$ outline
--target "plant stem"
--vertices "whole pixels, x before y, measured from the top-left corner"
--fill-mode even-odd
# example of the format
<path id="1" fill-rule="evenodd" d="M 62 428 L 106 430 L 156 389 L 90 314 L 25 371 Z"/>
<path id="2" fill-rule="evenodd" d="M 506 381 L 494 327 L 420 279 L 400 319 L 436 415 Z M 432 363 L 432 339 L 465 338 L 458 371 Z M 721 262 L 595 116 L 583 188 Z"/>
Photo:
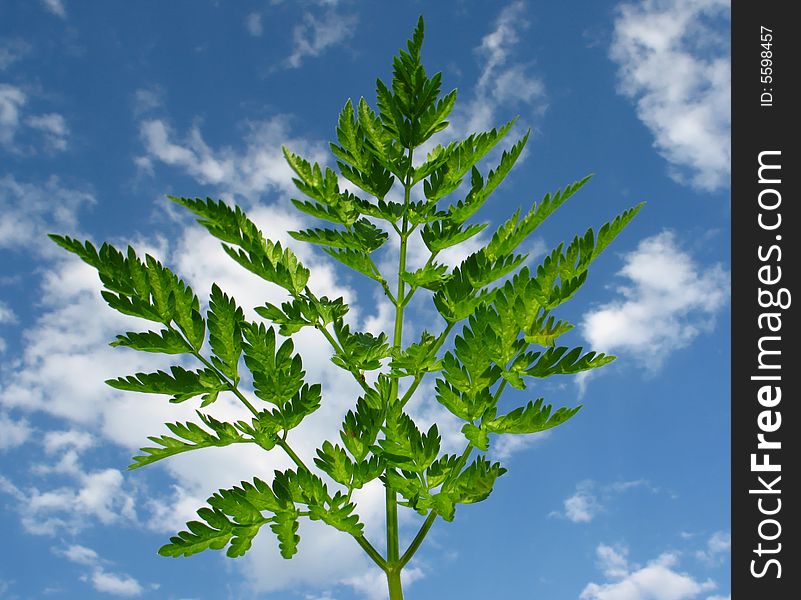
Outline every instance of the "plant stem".
<path id="1" fill-rule="evenodd" d="M 306 471 L 311 472 L 298 455 L 296 454 L 285 440 L 279 438 L 277 441 L 277 445 L 279 445 L 286 453 L 298 467 Z"/>
<path id="2" fill-rule="evenodd" d="M 226 384 L 228 388 L 243 404 L 254 416 L 259 417 L 259 412 L 253 405 L 241 392 L 238 388 L 236 381 L 230 379 L 226 376 L 209 361 L 202 356 L 199 351 L 192 349 L 191 354 L 201 362 L 205 366 L 212 371 Z M 178 335 L 191 347 L 191 345 L 184 335 L 172 326 L 171 323 L 165 323 L 166 327 L 171 331 Z"/>
<path id="3" fill-rule="evenodd" d="M 401 566 L 397 564 L 399 557 L 399 543 L 397 494 L 387 485 L 385 490 L 387 561 L 388 567 L 385 571 L 387 575 L 390 596 L 390 600 L 402 600 L 403 596 L 400 577 Z M 406 212 L 409 205 L 412 185 L 411 180 L 413 156 L 413 149 L 409 149 L 408 160 L 408 169 L 404 184 L 404 210 L 400 238 L 397 290 L 395 297 L 396 313 L 393 340 L 394 349 L 399 350 L 402 345 L 405 283 L 403 277 L 406 267 L 406 260 L 408 236 L 408 220 Z M 394 378 L 391 384 L 390 404 L 396 402 L 398 398 L 398 379 Z"/>
<path id="4" fill-rule="evenodd" d="M 389 600 L 403 600 L 404 597 L 401 582 L 401 567 L 396 567 L 398 568 L 386 570 L 389 593 Z"/>
<path id="5" fill-rule="evenodd" d="M 386 571 L 387 567 L 387 563 L 381 555 L 364 536 L 354 536 L 356 540 L 363 549 L 368 555 L 381 569 Z"/>
<path id="6" fill-rule="evenodd" d="M 415 377 L 409 388 L 401 399 L 400 403 L 402 407 L 409 401 L 424 377 L 425 373 L 421 373 Z M 455 324 L 452 322 L 448 322 L 448 324 L 439 337 L 435 344 L 428 353 L 428 356 L 435 355 L 446 339 Z"/>
<path id="7" fill-rule="evenodd" d="M 400 559 L 400 568 L 403 568 L 413 556 L 423 541 L 426 535 L 435 521 L 438 515 L 436 511 L 432 509 L 415 537 L 406 551 Z"/>

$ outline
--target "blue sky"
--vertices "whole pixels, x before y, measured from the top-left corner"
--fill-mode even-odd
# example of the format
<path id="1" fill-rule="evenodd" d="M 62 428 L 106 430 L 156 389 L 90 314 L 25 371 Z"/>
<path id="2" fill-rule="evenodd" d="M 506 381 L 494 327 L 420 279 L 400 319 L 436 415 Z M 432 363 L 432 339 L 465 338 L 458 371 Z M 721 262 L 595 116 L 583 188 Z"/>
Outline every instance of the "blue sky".
<path id="1" fill-rule="evenodd" d="M 187 559 L 162 559 L 155 552 L 218 489 L 289 466 L 284 458 L 232 447 L 186 454 L 163 465 L 128 473 L 128 458 L 168 421 L 190 419 L 193 407 L 111 390 L 103 379 L 165 367 L 162 357 L 134 355 L 106 344 L 137 324 L 104 306 L 95 273 L 48 242 L 48 231 L 135 246 L 166 261 L 204 297 L 215 280 L 248 308 L 282 299 L 280 292 L 242 272 L 188 216 L 168 203 L 165 194 L 224 198 L 241 204 L 273 239 L 289 241 L 312 271 L 315 290 L 351 302 L 353 325 L 376 331 L 389 326 L 388 307 L 374 288 L 328 260 L 323 253 L 290 240 L 286 232 L 311 224 L 288 201 L 295 194 L 279 145 L 330 164 L 326 149 L 344 101 L 362 96 L 374 104 L 374 77 L 391 78 L 391 57 L 409 36 L 420 13 L 427 19 L 423 63 L 460 92 L 448 137 L 491 128 L 519 115 L 512 137 L 533 130 L 525 156 L 477 218 L 492 223 L 591 172 L 597 176 L 528 240 L 533 257 L 639 202 L 648 204 L 591 271 L 589 281 L 559 315 L 578 325 L 565 341 L 618 355 L 618 361 L 586 378 L 549 380 L 535 390 L 508 394 L 509 406 L 543 395 L 556 405 L 586 405 L 575 419 L 550 433 L 496 444 L 489 452 L 509 468 L 488 501 L 459 509 L 455 523 L 438 522 L 408 570 L 408 598 L 542 598 L 552 600 L 723 600 L 729 598 L 729 243 L 730 79 L 728 2 L 717 0 L 442 2 L 373 3 L 326 0 L 242 2 L 102 2 L 11 0 L 0 4 L 0 522 L 6 544 L 0 568 L 0 598 L 99 598 L 340 600 L 385 598 L 384 583 L 350 537 L 304 523 L 299 554 L 290 562 L 279 558 L 273 534 L 264 530 L 249 554 L 235 561 L 213 551 Z M 305 457 L 334 432 L 357 392 L 347 374 L 333 366 L 318 339 L 304 333 L 297 339 L 310 379 L 324 383 L 325 404 L 293 437 Z M 440 421 L 453 450 L 459 437 L 426 386 L 412 413 L 422 425 Z M 380 485 L 357 496 L 370 538 L 380 539 L 383 500 Z M 430 305 L 419 303 L 409 335 L 437 324 Z M 405 540 L 417 531 L 417 515 L 401 518 Z M 215 404 L 221 416 L 237 416 L 234 404 Z"/>

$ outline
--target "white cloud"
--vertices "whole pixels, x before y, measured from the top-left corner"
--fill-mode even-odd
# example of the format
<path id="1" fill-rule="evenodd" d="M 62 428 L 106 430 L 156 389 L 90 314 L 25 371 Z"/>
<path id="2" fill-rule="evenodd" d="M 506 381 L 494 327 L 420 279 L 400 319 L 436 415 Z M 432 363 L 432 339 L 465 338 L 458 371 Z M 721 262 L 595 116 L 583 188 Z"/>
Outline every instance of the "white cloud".
<path id="1" fill-rule="evenodd" d="M 0 145 L 7 147 L 11 147 L 17 130 L 19 126 L 21 108 L 25 105 L 27 98 L 26 94 L 20 89 L 14 86 L 7 84 L 0 84 Z"/>
<path id="2" fill-rule="evenodd" d="M 38 486 L 29 486 L 23 489 L 4 477 L 0 490 L 11 496 L 17 503 L 15 507 L 25 531 L 37 535 L 56 535 L 62 532 L 75 533 L 91 525 L 96 521 L 106 525 L 137 521 L 133 494 L 126 488 L 122 473 L 115 469 L 85 470 L 80 461 L 80 454 L 94 443 L 88 434 L 75 431 L 47 432 L 43 444 L 46 456 L 56 463 L 34 463 L 30 471 L 39 477 L 58 474 L 58 486 L 43 490 Z"/>
<path id="3" fill-rule="evenodd" d="M 65 7 L 62 0 L 42 0 L 42 3 L 45 9 L 52 14 L 59 17 L 64 18 L 67 16 Z"/>
<path id="4" fill-rule="evenodd" d="M 700 560 L 708 565 L 722 564 L 729 555 L 731 548 L 731 533 L 723 531 L 719 531 L 712 534 L 707 542 L 707 547 L 703 550 L 697 551 L 695 555 Z"/>
<path id="5" fill-rule="evenodd" d="M 341 14 L 333 10 L 328 10 L 320 16 L 316 16 L 310 12 L 304 13 L 302 22 L 296 25 L 293 31 L 293 46 L 291 54 L 286 60 L 286 66 L 293 68 L 299 68 L 306 57 L 317 57 L 330 47 L 342 43 L 353 35 L 358 19 L 357 15 L 349 15 Z"/>
<path id="6" fill-rule="evenodd" d="M 31 428 L 26 420 L 16 420 L 4 413 L 0 411 L 0 451 L 11 449 L 23 444 L 29 439 L 32 432 Z"/>
<path id="7" fill-rule="evenodd" d="M 526 5 L 522 0 L 518 0 L 505 7 L 499 14 L 494 23 L 493 29 L 483 37 L 481 43 L 475 50 L 480 62 L 480 75 L 471 99 L 466 103 L 457 105 L 453 117 L 453 131 L 449 135 L 459 136 L 478 131 L 483 131 L 499 125 L 497 114 L 504 108 L 527 107 L 535 114 L 541 114 L 547 108 L 544 81 L 530 73 L 529 64 L 515 60 L 516 50 L 523 33 L 531 25 L 526 17 Z"/>
<path id="8" fill-rule="evenodd" d="M 656 150 L 670 163 L 670 175 L 678 181 L 702 190 L 715 190 L 727 186 L 730 169 L 730 52 L 728 36 L 730 4 L 727 0 L 645 0 L 640 3 L 619 5 L 610 56 L 618 66 L 620 92 L 635 102 L 638 116 L 654 136 Z"/>
<path id="9" fill-rule="evenodd" d="M 140 88 L 135 90 L 133 98 L 133 110 L 136 117 L 149 113 L 162 107 L 164 102 L 164 91 L 162 87 L 157 85 L 152 85 Z"/>
<path id="10" fill-rule="evenodd" d="M 78 229 L 78 211 L 95 203 L 93 195 L 88 191 L 68 188 L 64 186 L 57 176 L 52 176 L 44 183 L 30 183 L 19 181 L 12 175 L 0 176 L 0 250 L 14 250 L 33 251 L 48 256 L 52 256 L 61 252 L 45 235 L 49 232 L 74 235 Z"/>
<path id="11" fill-rule="evenodd" d="M 45 149 L 49 151 L 62 151 L 66 149 L 69 130 L 63 116 L 56 113 L 51 113 L 36 115 L 23 115 L 23 110 L 28 102 L 28 96 L 21 88 L 8 84 L 0 84 L 0 146 L 13 153 L 28 152 L 35 152 L 35 147 L 28 145 L 23 145 L 17 139 L 22 131 L 26 133 L 32 130 L 43 136 Z M 1 61 L 4 55 L 0 54 Z"/>
<path id="12" fill-rule="evenodd" d="M 575 492 L 563 501 L 563 512 L 555 511 L 549 514 L 555 517 L 564 517 L 575 523 L 584 523 L 592 521 L 605 510 L 607 506 L 623 493 L 638 488 L 643 488 L 655 494 L 659 489 L 653 487 L 644 479 L 635 480 L 614 482 L 607 484 L 600 484 L 592 480 L 585 480 L 578 483 Z"/>
<path id="13" fill-rule="evenodd" d="M 595 495 L 585 486 L 580 485 L 575 494 L 565 499 L 564 504 L 565 515 L 570 520 L 574 522 L 589 522 L 597 515 L 601 508 Z"/>
<path id="14" fill-rule="evenodd" d="M 262 14 L 257 12 L 253 12 L 248 14 L 245 20 L 245 26 L 249 34 L 255 37 L 258 37 L 262 35 L 263 31 Z"/>
<path id="15" fill-rule="evenodd" d="M 97 591 L 119 596 L 127 597 L 138 596 L 142 594 L 143 589 L 137 580 L 128 575 L 120 574 L 110 573 L 100 568 L 94 570 L 91 575 L 90 580 L 93 586 Z"/>
<path id="16" fill-rule="evenodd" d="M 293 173 L 283 157 L 281 149 L 282 144 L 314 161 L 322 161 L 325 157 L 321 146 L 291 136 L 289 129 L 289 117 L 278 115 L 271 119 L 263 121 L 249 121 L 244 124 L 246 130 L 244 149 L 240 150 L 227 146 L 216 149 L 211 148 L 204 140 L 198 125 L 194 125 L 183 139 L 178 139 L 165 120 L 154 119 L 143 121 L 140 126 L 140 134 L 146 150 L 144 167 L 155 161 L 179 168 L 203 184 L 217 186 L 229 193 L 240 194 L 252 199 L 265 192 L 277 190 L 288 192 L 295 190 L 291 180 Z"/>
<path id="17" fill-rule="evenodd" d="M 26 119 L 26 124 L 30 127 L 43 133 L 46 145 L 50 149 L 56 151 L 61 151 L 66 150 L 69 131 L 63 116 L 56 113 L 50 113 L 42 115 L 32 116 Z"/>
<path id="18" fill-rule="evenodd" d="M 600 544 L 596 549 L 597 561 L 599 567 L 607 577 L 613 578 L 626 576 L 629 568 L 627 556 L 628 556 L 628 548 L 621 546 L 614 547 L 603 544 Z"/>
<path id="19" fill-rule="evenodd" d="M 715 314 L 728 302 L 729 276 L 720 264 L 705 268 L 700 267 L 687 252 L 680 248 L 673 232 L 665 231 L 641 241 L 637 249 L 624 257 L 624 266 L 618 274 L 629 281 L 617 289 L 619 298 L 589 311 L 582 319 L 582 333 L 594 350 L 608 352 L 625 352 L 652 371 L 658 370 L 669 354 L 690 344 L 697 336 L 713 327 Z"/>
<path id="20" fill-rule="evenodd" d="M 497 436 L 492 442 L 490 448 L 490 453 L 493 459 L 503 461 L 520 452 L 535 445 L 543 442 L 552 435 L 552 431 L 545 431 L 534 434 L 518 435 L 505 435 Z"/>
<path id="21" fill-rule="evenodd" d="M 78 544 L 74 544 L 62 549 L 53 549 L 56 553 L 75 563 L 91 569 L 90 574 L 82 575 L 81 580 L 89 582 L 99 592 L 120 596 L 129 597 L 141 595 L 144 590 L 140 583 L 128 574 L 109 573 L 104 566 L 106 562 L 92 549 Z"/>
<path id="22" fill-rule="evenodd" d="M 100 557 L 94 550 L 78 544 L 74 544 L 60 550 L 56 548 L 56 553 L 62 555 L 70 561 L 81 565 L 90 566 L 94 565 L 100 562 Z"/>
<path id="23" fill-rule="evenodd" d="M 0 299 L 0 324 L 5 323 L 15 323 L 17 320 L 16 316 L 12 309 L 4 302 Z"/>
<path id="24" fill-rule="evenodd" d="M 610 581 L 602 584 L 588 583 L 580 594 L 580 600 L 689 600 L 697 597 L 704 592 L 714 589 L 716 585 L 712 580 L 699 581 L 688 574 L 677 571 L 678 557 L 675 553 L 664 553 L 643 567 L 628 564 L 626 548 L 614 548 L 601 543 L 596 549 L 599 566 Z"/>
<path id="25" fill-rule="evenodd" d="M 11 65 L 20 60 L 31 50 L 31 45 L 23 39 L 19 38 L 13 38 L 0 40 L 0 72 L 10 67 Z"/>

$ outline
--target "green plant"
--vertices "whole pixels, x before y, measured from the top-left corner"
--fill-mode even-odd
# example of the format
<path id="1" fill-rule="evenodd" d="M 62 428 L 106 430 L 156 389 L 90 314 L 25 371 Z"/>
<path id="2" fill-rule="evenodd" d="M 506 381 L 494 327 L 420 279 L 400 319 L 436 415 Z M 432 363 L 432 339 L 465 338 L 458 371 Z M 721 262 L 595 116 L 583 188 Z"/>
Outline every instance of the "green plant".
<path id="1" fill-rule="evenodd" d="M 453 521 L 456 506 L 485 500 L 505 468 L 472 451 L 487 452 L 491 435 L 531 434 L 557 426 L 574 416 L 581 407 L 552 409 L 541 398 L 499 415 L 498 402 L 507 385 L 524 391 L 528 379 L 576 373 L 608 364 L 614 357 L 557 346 L 556 339 L 573 327 L 550 312 L 573 296 L 586 280 L 588 267 L 638 212 L 640 206 L 627 210 L 594 234 L 592 230 L 554 249 L 533 271 L 525 265 L 527 256 L 516 251 L 535 229 L 590 179 L 583 178 L 500 224 L 488 243 L 453 269 L 436 261 L 438 254 L 483 232 L 488 223 L 468 223 L 519 159 L 529 134 L 503 152 L 497 167 L 484 176 L 476 166 L 509 132 L 513 123 L 432 149 L 424 160 L 415 165 L 414 151 L 447 126 L 457 93 L 440 94 L 440 73 L 428 78 L 420 60 L 424 24 L 421 18 L 407 48 L 395 56 L 392 86 L 377 81 L 377 113 L 363 100 L 345 103 L 331 147 L 342 177 L 373 198 L 369 201 L 342 188 L 337 173 L 283 149 L 298 188 L 308 199 L 292 201 L 299 210 L 335 226 L 292 232 L 294 239 L 320 245 L 333 258 L 376 282 L 396 309 L 393 336 L 354 332 L 344 320 L 349 307 L 342 300 L 316 296 L 308 285 L 310 273 L 289 249 L 267 240 L 242 210 L 220 201 L 170 197 L 194 213 L 232 259 L 256 275 L 285 289 L 290 297 L 280 307 L 269 303 L 254 309 L 267 322 L 249 322 L 235 300 L 214 284 L 204 315 L 197 295 L 176 274 L 149 255 L 142 260 L 130 246 L 125 253 L 105 243 L 100 247 L 55 234 L 50 238 L 98 270 L 105 300 L 115 310 L 160 324 L 161 330 L 119 335 L 112 345 L 148 352 L 194 356 L 200 367 L 138 374 L 107 381 L 115 389 L 167 395 L 172 403 L 199 399 L 198 422 L 168 423 L 169 434 L 154 437 L 129 468 L 137 468 L 183 452 L 246 442 L 289 455 L 296 467 L 275 474 L 271 484 L 257 479 L 215 493 L 186 528 L 158 551 L 165 556 L 187 556 L 209 549 L 225 549 L 230 557 L 243 556 L 264 524 L 276 534 L 282 555 L 288 559 L 297 552 L 299 519 L 320 520 L 352 536 L 387 576 L 390 599 L 402 599 L 401 573 L 438 517 Z M 295 353 L 291 336 L 306 326 L 318 330 L 331 346 L 333 363 L 351 373 L 364 392 L 341 424 L 340 443 L 323 442 L 312 465 L 293 450 L 288 434 L 322 403 L 321 385 L 305 383 L 301 357 Z M 423 433 L 404 409 L 428 374 L 436 377 L 436 400 L 464 422 L 465 450 L 459 455 L 441 454 L 437 425 Z M 386 551 L 382 554 L 365 536 L 351 493 L 378 478 L 386 488 Z M 417 342 L 403 346 L 404 312 L 416 292 L 428 289 L 445 324 L 437 335 L 424 331 Z M 223 393 L 232 394 L 253 414 L 249 421 L 222 422 L 202 411 Z M 386 279 L 371 256 L 388 241 L 388 230 L 399 236 L 397 281 Z M 398 506 L 416 510 L 424 519 L 410 546 L 402 552 L 398 540 Z M 419 234 L 430 254 L 423 268 L 407 270 L 409 237 Z M 403 202 L 386 199 L 394 184 L 402 186 Z M 462 199 L 443 207 L 443 199 L 455 195 Z M 451 349 L 443 352 L 457 326 Z M 401 378 L 408 382 L 401 394 Z"/>

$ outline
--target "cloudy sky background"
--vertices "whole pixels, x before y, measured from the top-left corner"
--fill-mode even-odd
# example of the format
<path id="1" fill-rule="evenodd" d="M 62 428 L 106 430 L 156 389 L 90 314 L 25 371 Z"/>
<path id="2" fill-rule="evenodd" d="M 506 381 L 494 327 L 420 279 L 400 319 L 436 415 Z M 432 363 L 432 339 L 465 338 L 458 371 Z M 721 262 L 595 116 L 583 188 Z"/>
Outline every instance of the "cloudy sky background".
<path id="1" fill-rule="evenodd" d="M 576 419 L 546 435 L 500 441 L 490 451 L 510 469 L 487 502 L 459 509 L 455 524 L 437 523 L 408 571 L 408 598 L 483 598 L 502 589 L 504 597 L 595 600 L 728 600 L 729 591 L 729 247 L 730 79 L 728 2 L 713 0 L 446 2 L 369 3 L 341 0 L 139 3 L 11 0 L 0 4 L 0 526 L 7 540 L 0 568 L 0 598 L 381 599 L 386 585 L 351 538 L 315 523 L 302 523 L 300 552 L 291 562 L 280 559 L 272 532 L 263 531 L 248 556 L 234 561 L 214 552 L 175 561 L 155 555 L 213 491 L 290 465 L 282 455 L 237 447 L 190 453 L 145 470 L 126 472 L 130 456 L 168 421 L 191 419 L 192 407 L 108 389 L 103 379 L 165 367 L 164 359 L 107 347 L 116 334 L 139 326 L 103 305 L 96 274 L 45 239 L 48 231 L 135 247 L 166 262 L 204 298 L 215 281 L 247 310 L 283 294 L 244 272 L 185 214 L 169 204 L 164 195 L 211 196 L 238 202 L 272 239 L 289 242 L 312 272 L 315 292 L 347 299 L 354 325 L 374 332 L 387 328 L 391 316 L 380 292 L 285 233 L 312 223 L 291 208 L 291 175 L 280 154 L 280 144 L 324 163 L 338 113 L 348 98 L 374 100 L 374 77 L 391 78 L 391 59 L 423 13 L 428 27 L 422 56 L 429 72 L 443 71 L 444 89 L 459 88 L 457 108 L 443 140 L 490 128 L 520 115 L 511 137 L 533 130 L 525 156 L 477 219 L 494 222 L 590 172 L 597 175 L 527 242 L 533 258 L 644 199 L 649 203 L 591 271 L 587 285 L 558 315 L 578 325 L 565 341 L 618 355 L 620 360 L 588 377 L 554 380 L 504 397 L 510 407 L 542 395 L 557 405 L 586 405 Z M 330 438 L 358 392 L 347 374 L 331 364 L 321 340 L 305 330 L 297 339 L 309 380 L 324 383 L 324 405 L 290 438 L 300 454 L 309 459 L 322 440 Z M 448 449 L 458 448 L 460 435 L 425 385 L 412 411 L 420 424 L 442 423 Z M 368 486 L 357 498 L 369 538 L 381 543 L 383 489 Z M 430 303 L 419 301 L 406 339 L 439 325 Z M 213 414 L 232 419 L 243 413 L 232 401 L 220 400 Z M 408 540 L 417 529 L 418 516 L 402 514 L 402 535 Z M 476 246 L 446 256 L 454 264 Z M 412 261 L 425 259 L 419 244 L 412 248 Z M 392 264 L 392 247 L 381 262 Z"/>

